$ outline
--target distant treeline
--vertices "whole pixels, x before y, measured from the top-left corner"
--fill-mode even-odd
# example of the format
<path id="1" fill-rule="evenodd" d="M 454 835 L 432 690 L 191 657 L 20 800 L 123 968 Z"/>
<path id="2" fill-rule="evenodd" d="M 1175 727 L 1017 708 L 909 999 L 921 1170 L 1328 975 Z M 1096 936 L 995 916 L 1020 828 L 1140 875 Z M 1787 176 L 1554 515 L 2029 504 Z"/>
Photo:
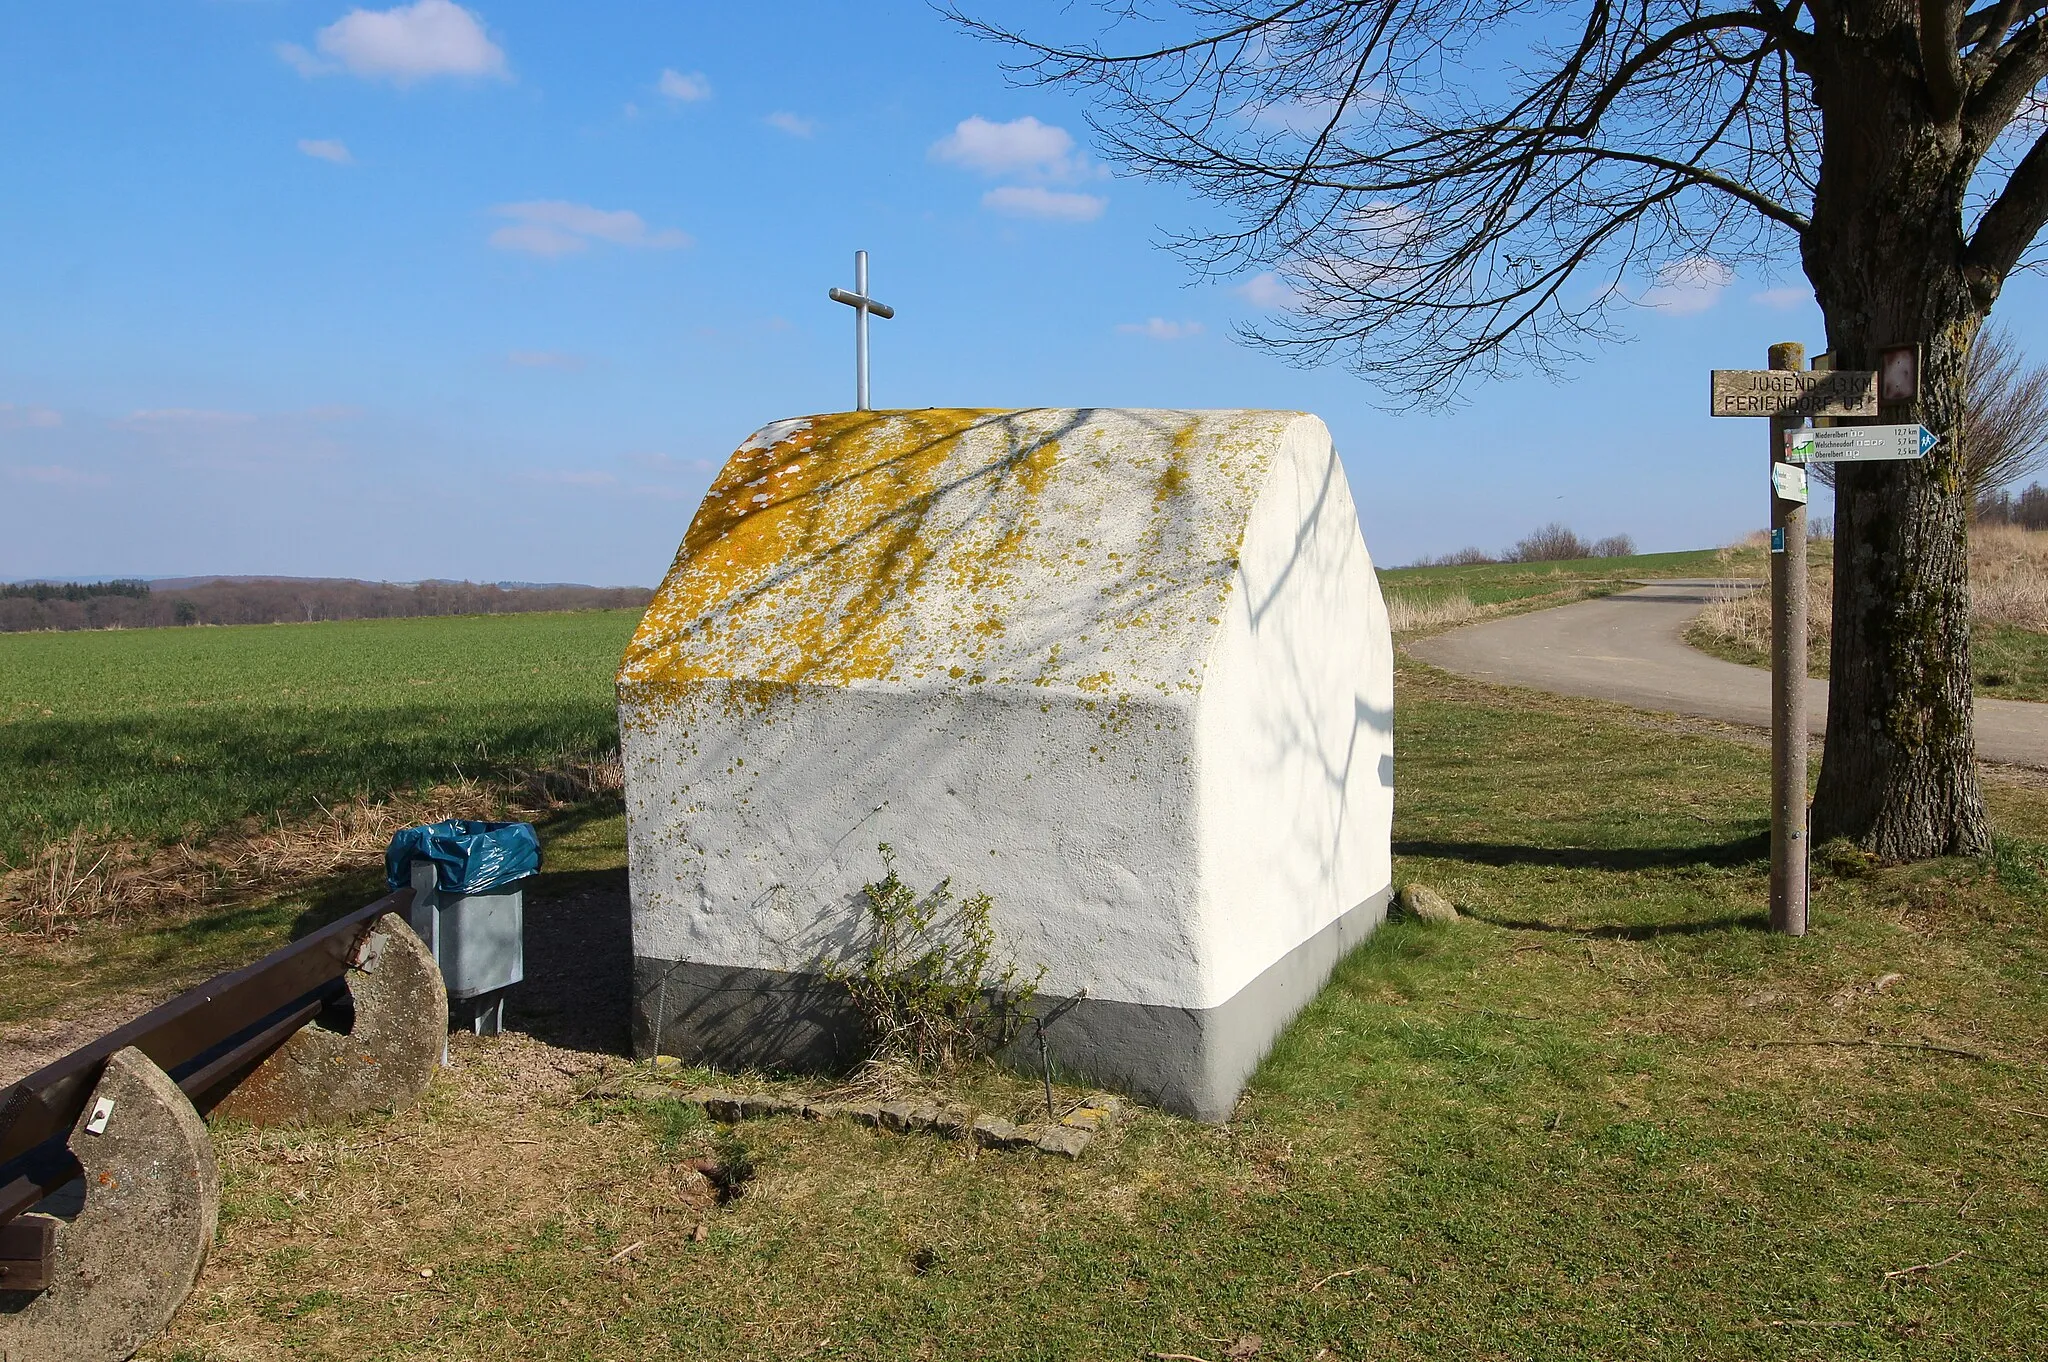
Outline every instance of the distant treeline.
<path id="1" fill-rule="evenodd" d="M 1981 524 L 2016 525 L 2029 530 L 2048 530 L 2048 489 L 2035 482 L 2015 496 L 2010 489 L 2002 489 L 1978 498 L 1973 509 L 1975 520 Z"/>
<path id="2" fill-rule="evenodd" d="M 1530 563 L 1634 556 L 1636 550 L 1632 536 L 1619 534 L 1588 542 L 1563 524 L 1553 522 L 1538 529 L 1498 555 L 1475 546 L 1439 556 L 1425 556 L 1410 565 L 1416 567 L 1464 566 L 1503 563 Z"/>
<path id="3" fill-rule="evenodd" d="M 653 593 L 647 588 L 603 588 L 569 585 L 515 586 L 462 582 L 430 582 L 407 585 L 350 580 L 220 579 L 166 589 L 135 581 L 76 584 L 33 583 L 0 587 L 0 632 L 270 623 L 645 607 Z"/>
<path id="4" fill-rule="evenodd" d="M 42 602 L 54 600 L 75 602 L 110 596 L 142 599 L 150 594 L 149 583 L 139 580 L 114 580 L 94 583 L 50 583 L 0 584 L 0 600 L 27 599 Z"/>

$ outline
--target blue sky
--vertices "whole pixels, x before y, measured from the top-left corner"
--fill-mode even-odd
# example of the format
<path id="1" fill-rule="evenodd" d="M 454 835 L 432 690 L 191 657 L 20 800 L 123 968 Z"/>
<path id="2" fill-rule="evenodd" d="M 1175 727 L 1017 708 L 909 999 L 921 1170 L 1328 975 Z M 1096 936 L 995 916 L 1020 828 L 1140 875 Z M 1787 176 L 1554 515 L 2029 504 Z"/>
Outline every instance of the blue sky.
<path id="1" fill-rule="evenodd" d="M 727 5 L 424 0 L 394 9 L 311 0 L 115 0 L 89 5 L 10 5 L 0 17 L 0 146 L 11 180 L 0 206 L 0 577 L 213 572 L 654 583 L 665 568 L 713 469 L 747 433 L 771 419 L 852 405 L 850 314 L 823 295 L 850 280 L 853 249 L 872 252 L 872 288 L 900 314 L 875 326 L 875 405 L 1255 406 L 1310 409 L 1337 433 L 1375 558 L 1388 565 L 1470 544 L 1497 549 L 1547 519 L 1661 550 L 1728 542 L 1765 519 L 1763 427 L 1704 416 L 1707 369 L 1756 365 L 1772 340 L 1822 341 L 1820 319 L 1796 277 L 1681 289 L 1636 316 L 1636 342 L 1607 350 L 1561 385 L 1534 378 L 1486 386 L 1450 414 L 1389 414 L 1341 370 L 1304 372 L 1236 344 L 1229 329 L 1271 301 L 1254 278 L 1199 286 L 1156 241 L 1210 212 L 1174 189 L 1109 176 L 1089 151 L 1082 107 L 1061 93 L 1007 87 L 995 54 L 918 3 Z M 2048 352 L 2043 286 L 2022 279 L 2000 305 L 2026 349 Z"/>

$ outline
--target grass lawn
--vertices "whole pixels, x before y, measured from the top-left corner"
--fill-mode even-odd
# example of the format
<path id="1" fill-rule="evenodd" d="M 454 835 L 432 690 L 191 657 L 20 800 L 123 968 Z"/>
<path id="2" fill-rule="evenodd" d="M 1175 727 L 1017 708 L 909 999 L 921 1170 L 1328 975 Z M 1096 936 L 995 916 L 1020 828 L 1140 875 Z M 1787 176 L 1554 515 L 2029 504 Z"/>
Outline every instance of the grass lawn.
<path id="1" fill-rule="evenodd" d="M 1468 916 L 1452 927 L 1390 926 L 1350 957 L 1263 1067 L 1234 1121 L 1219 1129 L 1143 1112 L 1077 1163 L 970 1151 L 935 1139 L 784 1119 L 719 1132 L 663 1093 L 660 1080 L 519 1035 L 458 1044 L 458 1061 L 417 1109 L 329 1131 L 219 1131 L 227 1197 L 218 1244 L 196 1294 L 147 1358 L 1146 1358 L 1376 1359 L 2035 1358 L 2048 1351 L 2048 923 L 2048 792 L 1994 783 L 1999 854 L 1897 869 L 1822 856 L 1806 940 L 1764 933 L 1767 756 L 1751 745 L 1600 704 L 1482 686 L 1404 662 L 1399 677 L 1397 875 L 1446 890 Z M 745 1157 L 758 1171 L 742 1197 L 718 1207 L 686 1159 Z M 972 1082 L 990 1104 L 1028 1102 L 1030 1085 L 982 1076 Z M 601 819 L 583 825 L 588 870 L 619 854 Z"/>
<path id="2" fill-rule="evenodd" d="M 640 612 L 593 611 L 284 625 L 0 635 L 0 859 L 19 864 L 42 844 L 84 828 L 89 835 L 166 843 L 203 838 L 236 820 L 293 817 L 325 804 L 468 777 L 510 778 L 570 754 L 599 753 L 617 746 L 613 673 Z"/>

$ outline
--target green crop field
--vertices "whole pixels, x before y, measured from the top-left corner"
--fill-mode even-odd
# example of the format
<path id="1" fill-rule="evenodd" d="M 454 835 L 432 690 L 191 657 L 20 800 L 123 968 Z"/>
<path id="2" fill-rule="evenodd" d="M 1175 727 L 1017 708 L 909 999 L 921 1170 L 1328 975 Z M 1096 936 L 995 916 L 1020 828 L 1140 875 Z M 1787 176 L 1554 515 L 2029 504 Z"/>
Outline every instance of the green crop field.
<path id="1" fill-rule="evenodd" d="M 1462 594 L 1481 607 L 1576 591 L 1587 595 L 1618 588 L 1630 581 L 1675 578 L 1755 577 L 1765 571 L 1764 556 L 1760 550 L 1743 548 L 1728 550 L 1698 550 L 1601 559 L 1519 563 L 1498 563 L 1381 569 L 1379 575 L 1387 594 L 1417 599 Z"/>
<path id="2" fill-rule="evenodd" d="M 323 803 L 468 777 L 504 778 L 572 754 L 604 752 L 617 744 L 612 676 L 640 612 L 629 610 L 236 627 L 0 635 L 0 857 L 18 863 L 43 843 L 75 832 L 161 842 L 200 837 L 244 818 L 289 817 Z"/>

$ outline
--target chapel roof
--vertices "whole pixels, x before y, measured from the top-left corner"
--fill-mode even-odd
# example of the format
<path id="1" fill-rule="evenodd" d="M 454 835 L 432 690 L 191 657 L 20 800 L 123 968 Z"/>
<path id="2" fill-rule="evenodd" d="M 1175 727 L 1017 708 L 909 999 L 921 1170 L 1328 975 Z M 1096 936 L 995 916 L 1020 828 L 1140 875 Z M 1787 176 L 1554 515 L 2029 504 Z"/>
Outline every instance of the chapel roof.
<path id="1" fill-rule="evenodd" d="M 1035 685 L 1138 696 L 1196 689 L 1233 583 L 1244 527 L 1288 429 L 1316 419 L 1297 412 L 1247 410 L 1027 409 L 929 409 L 828 414 L 771 423 L 740 446 L 714 481 L 628 650 L 618 678 L 625 700 L 656 701 L 706 679 L 821 686 Z"/>

